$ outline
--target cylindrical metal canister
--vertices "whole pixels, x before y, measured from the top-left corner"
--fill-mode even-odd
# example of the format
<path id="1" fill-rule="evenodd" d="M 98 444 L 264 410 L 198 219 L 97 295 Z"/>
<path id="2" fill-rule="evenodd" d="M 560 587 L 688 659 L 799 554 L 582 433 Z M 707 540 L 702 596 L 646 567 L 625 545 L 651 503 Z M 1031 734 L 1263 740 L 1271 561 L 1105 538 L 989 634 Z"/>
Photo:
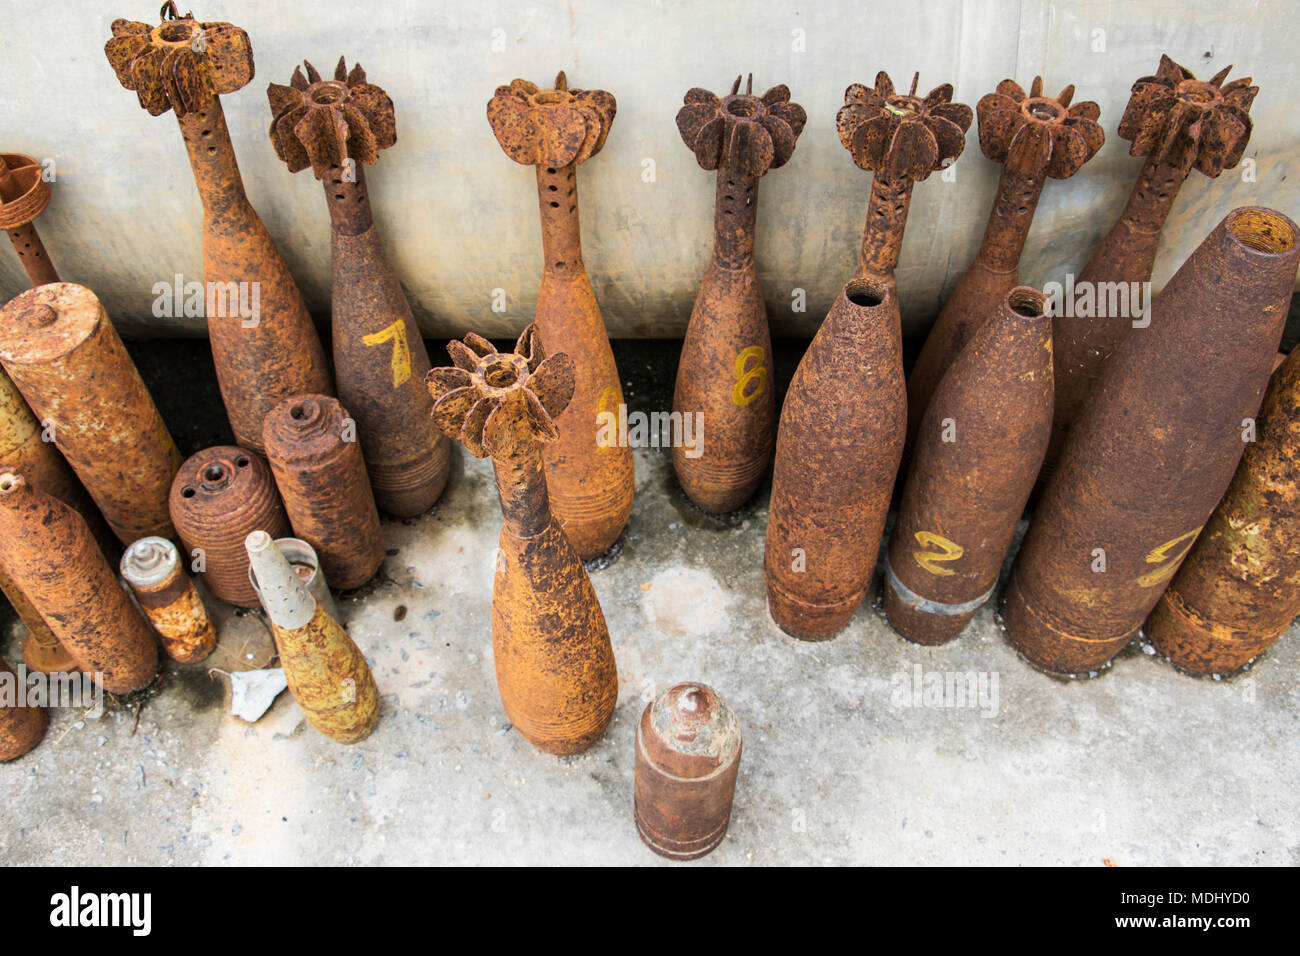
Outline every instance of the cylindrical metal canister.
<path id="1" fill-rule="evenodd" d="M 941 644 L 959 635 L 992 593 L 1046 449 L 1052 418 L 1052 327 L 1043 293 L 1022 285 L 1011 290 L 991 316 L 978 323 L 972 337 L 939 382 L 917 432 L 911 466 L 887 552 L 883 604 L 890 625 L 908 640 L 927 645 Z"/>
<path id="2" fill-rule="evenodd" d="M 279 538 L 274 541 L 276 548 L 283 554 L 305 585 L 313 598 L 334 620 L 342 620 L 324 574 L 320 567 L 318 555 L 309 543 L 299 538 Z M 261 598 L 255 571 L 250 562 L 249 571 L 250 582 Z"/>
<path id="3" fill-rule="evenodd" d="M 192 571 L 197 572 L 209 591 L 222 601 L 253 609 L 259 605 L 258 597 L 249 580 L 247 558 L 242 542 L 251 531 L 262 530 L 277 538 L 290 535 L 289 522 L 266 460 L 239 446 L 215 446 L 196 453 L 183 463 L 170 490 L 170 510 Z"/>
<path id="4" fill-rule="evenodd" d="M 634 808 L 637 830 L 645 844 L 660 855 L 679 860 L 695 859 L 712 851 L 724 839 L 729 823 L 742 748 L 741 726 L 732 708 L 707 685 L 696 683 L 677 684 L 644 709 L 635 739 Z"/>
<path id="5" fill-rule="evenodd" d="M 0 469 L 0 563 L 28 597 L 64 647 L 74 656 L 81 670 L 95 678 L 109 693 L 124 694 L 141 688 L 153 681 L 157 668 L 157 646 L 150 629 L 118 581 L 80 515 L 57 499 L 31 488 L 21 475 Z"/>
<path id="6" fill-rule="evenodd" d="M 378 570 L 384 558 L 385 545 L 354 422 L 336 399 L 323 395 L 302 395 L 282 401 L 266 415 L 263 437 L 270 465 L 296 535 L 310 543 L 317 553 L 329 583 L 340 589 L 356 588 L 368 581 Z"/>
<path id="7" fill-rule="evenodd" d="M 169 537 L 175 534 L 167 509 L 167 492 L 181 457 L 149 393 L 98 299 L 89 289 L 70 283 L 54 283 L 26 291 L 0 309 L 0 361 L 41 421 L 49 422 L 58 446 L 123 544 L 151 535 Z"/>
<path id="8" fill-rule="evenodd" d="M 1076 673 L 1101 668 L 1135 636 L 1227 489 L 1243 453 L 1242 424 L 1259 410 L 1282 332 L 1300 258 L 1300 232 L 1288 217 L 1263 207 L 1242 207 L 1231 212 L 1191 255 L 1152 303 L 1149 327 L 1135 329 L 1116 350 L 1065 444 L 1059 466 L 1046 486 L 1014 566 L 1004 602 L 1004 619 L 1011 642 L 1034 664 L 1054 672 Z"/>
<path id="9" fill-rule="evenodd" d="M 266 532 L 252 532 L 245 541 L 249 561 L 259 583 L 259 597 L 271 623 L 280 660 L 290 691 L 311 724 L 319 731 L 339 743 L 355 743 L 367 738 L 379 723 L 379 693 L 364 656 L 340 624 L 316 602 L 283 553 Z"/>
<path id="10" fill-rule="evenodd" d="M 120 570 L 145 614 L 159 635 L 164 649 L 171 658 L 183 663 L 195 663 L 203 660 L 216 648 L 217 632 L 195 587 L 182 565 L 181 556 L 175 544 L 165 538 L 151 537 L 134 542 L 125 552 L 120 563 Z"/>
<path id="11" fill-rule="evenodd" d="M 1300 353 L 1297 349 L 1273 376 L 1253 441 L 1248 444 L 1231 486 L 1149 618 L 1143 630 L 1161 652 L 1179 666 L 1195 672 L 1227 674 L 1239 669 L 1275 642 L 1300 612 Z"/>
<path id="12" fill-rule="evenodd" d="M 16 759 L 36 747 L 44 737 L 48 724 L 48 716 L 44 707 L 29 705 L 20 699 L 20 676 L 0 657 L 0 762 Z"/>

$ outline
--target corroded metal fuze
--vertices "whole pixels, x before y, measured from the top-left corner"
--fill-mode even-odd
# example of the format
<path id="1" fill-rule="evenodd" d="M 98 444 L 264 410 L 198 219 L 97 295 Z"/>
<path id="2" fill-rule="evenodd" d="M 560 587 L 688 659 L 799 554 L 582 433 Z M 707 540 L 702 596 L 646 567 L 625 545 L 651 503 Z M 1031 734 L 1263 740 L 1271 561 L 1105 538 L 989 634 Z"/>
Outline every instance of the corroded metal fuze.
<path id="1" fill-rule="evenodd" d="M 217 632 L 195 587 L 182 565 L 181 556 L 175 544 L 165 538 L 152 537 L 137 540 L 124 551 L 119 570 L 136 597 L 137 602 L 160 637 L 163 648 L 171 658 L 183 663 L 195 663 L 206 659 L 217 646 Z"/>
<path id="2" fill-rule="evenodd" d="M 710 686 L 697 683 L 676 684 L 645 708 L 635 735 L 634 812 L 638 833 L 649 848 L 663 856 L 681 861 L 699 858 L 714 850 L 724 839 L 729 823 L 742 749 L 742 729 L 733 709 Z"/>
<path id="3" fill-rule="evenodd" d="M 906 412 L 899 323 L 893 282 L 874 276 L 851 280 L 842 290 L 801 361 L 784 401 L 778 434 L 764 561 L 768 609 L 774 621 L 788 634 L 804 640 L 828 640 L 848 625 L 871 584 L 903 446 Z"/>
<path id="4" fill-rule="evenodd" d="M 1046 179 L 1064 180 L 1074 175 L 1102 146 L 1105 134 L 1097 121 L 1101 110 L 1095 102 L 1072 103 L 1075 88 L 1069 85 L 1056 97 L 1044 96 L 1042 78 L 1036 76 L 1028 94 L 1010 78 L 977 103 L 980 146 L 987 158 L 1004 166 L 980 250 L 948 299 L 927 338 L 908 381 L 909 435 L 911 439 L 941 378 L 979 326 L 996 311 L 1004 296 L 1019 283 L 1018 269 L 1025 242 Z"/>
<path id="5" fill-rule="evenodd" d="M 181 457 L 149 393 L 99 300 L 89 289 L 70 283 L 56 283 L 25 291 L 0 310 L 0 361 L 35 413 L 52 431 L 55 442 L 86 488 L 116 535 L 125 543 L 150 535 L 169 537 L 175 534 L 167 509 L 167 492 Z"/>
<path id="6" fill-rule="evenodd" d="M 805 111 L 790 99 L 790 89 L 780 84 L 759 97 L 752 94 L 752 74 L 744 93 L 739 92 L 740 76 L 724 98 L 697 87 L 688 91 L 676 118 L 680 135 L 703 169 L 716 172 L 713 254 L 694 305 L 680 355 L 672 411 L 698 423 L 696 447 L 672 446 L 672 459 L 677 478 L 690 499 L 706 511 L 724 514 L 741 506 L 754 494 L 770 462 L 776 421 L 770 333 L 754 257 L 757 190 L 762 175 L 789 162 L 806 121 Z"/>
<path id="7" fill-rule="evenodd" d="M 118 19 L 104 51 L 122 86 L 137 93 L 141 107 L 156 116 L 171 111 L 177 116 L 203 208 L 203 245 L 208 333 L 221 392 L 236 439 L 243 446 L 261 452 L 261 422 L 273 404 L 293 394 L 330 392 L 331 388 L 324 351 L 297 287 L 270 235 L 247 199 L 219 96 L 239 89 L 252 80 L 255 68 L 246 32 L 230 23 L 196 21 L 192 16 L 178 17 L 172 1 L 163 8 L 164 21 L 158 26 Z"/>
<path id="8" fill-rule="evenodd" d="M 290 691 L 313 727 L 336 742 L 350 744 L 366 739 L 379 724 L 380 695 L 365 657 L 340 624 L 318 604 L 296 570 L 267 533 L 258 530 L 248 535 L 245 542 L 248 561 L 259 584 L 260 601 L 271 623 L 280 662 Z"/>
<path id="9" fill-rule="evenodd" d="M 382 89 L 368 82 L 360 64 L 348 71 L 341 56 L 332 80 L 323 79 L 310 63 L 295 70 L 289 85 L 270 84 L 267 92 L 274 118 L 270 135 L 277 154 L 294 173 L 309 167 L 324 188 L 332 225 L 332 342 L 335 380 L 341 402 L 353 412 L 369 478 L 379 509 L 407 518 L 428 510 L 440 496 L 447 480 L 449 443 L 434 425 L 424 378 L 430 367 L 427 352 L 404 292 L 389 263 L 372 214 L 362 164 L 375 164 L 379 152 L 397 142 L 393 103 Z"/>
<path id="10" fill-rule="evenodd" d="M 49 204 L 51 193 L 48 183 L 43 179 L 41 166 L 33 158 L 20 154 L 0 154 L 0 229 L 6 231 L 33 287 L 59 281 L 59 276 L 44 247 L 33 222 Z"/>
<path id="11" fill-rule="evenodd" d="M 555 422 L 575 393 L 574 363 L 565 353 L 546 354 L 535 325 L 527 327 L 511 353 L 498 353 L 488 341 L 473 333 L 447 345 L 455 367 L 434 368 L 427 378 L 437 424 L 449 437 L 461 441 L 474 457 L 492 456 L 503 515 L 493 592 L 493 648 L 498 687 L 509 720 L 536 748 L 556 755 L 578 754 L 597 740 L 611 721 L 618 694 L 617 670 L 605 620 L 594 590 L 574 546 L 551 513 L 540 445 L 560 440 Z"/>
<path id="12" fill-rule="evenodd" d="M 288 537 L 292 531 L 268 464 L 258 455 L 238 446 L 215 446 L 198 452 L 183 463 L 170 490 L 170 510 L 192 571 L 198 574 L 209 591 L 220 600 L 252 609 L 259 606 L 258 596 L 250 582 L 244 540 L 254 530 L 266 531 L 274 538 Z"/>
<path id="13" fill-rule="evenodd" d="M 1232 484 L 1146 622 L 1144 632 L 1158 650 L 1178 665 L 1194 672 L 1226 674 L 1237 670 L 1270 647 L 1300 612 L 1300 440 L 1300 353 L 1297 349 L 1273 376 L 1259 419 L 1255 441 L 1248 443 Z"/>
<path id="14" fill-rule="evenodd" d="M 284 556 L 303 582 L 315 601 L 335 620 L 341 620 L 337 606 L 320 566 L 318 555 L 309 543 L 299 538 L 280 538 L 274 540 L 275 546 Z M 249 579 L 255 591 L 259 590 L 254 569 L 249 565 Z"/>
<path id="15" fill-rule="evenodd" d="M 908 640 L 927 645 L 941 644 L 959 635 L 993 591 L 1044 454 L 1051 426 L 1052 374 L 1051 323 L 1044 294 L 1023 285 L 1012 290 L 997 309 L 978 329 L 939 383 L 919 429 L 897 519 L 887 551 L 883 605 L 890 625 Z"/>
<path id="16" fill-rule="evenodd" d="M 157 647 L 152 632 L 123 589 L 80 515 L 57 499 L 32 488 L 20 474 L 0 468 L 0 540 L 4 540 L 0 561 L 81 669 L 113 694 L 124 694 L 141 688 L 153 681 L 157 668 Z"/>
<path id="17" fill-rule="evenodd" d="M 615 544 L 630 515 L 634 489 L 632 449 L 613 443 L 597 443 L 601 415 L 618 416 L 623 399 L 621 382 L 591 283 L 582 262 L 576 167 L 602 149 L 616 113 L 616 99 L 606 91 L 569 89 L 563 71 L 549 90 L 519 78 L 497 89 L 487 108 L 488 119 L 501 148 L 517 163 L 536 166 L 544 264 L 535 317 L 536 327 L 552 349 L 572 356 L 575 363 L 575 392 L 563 415 L 556 420 L 560 437 L 542 448 L 551 509 L 579 556 L 586 561 L 599 555 Z"/>
<path id="18" fill-rule="evenodd" d="M 304 395 L 285 400 L 273 409 L 264 422 L 264 442 L 269 462 L 295 534 L 315 548 L 327 580 L 337 589 L 357 588 L 373 577 L 385 558 L 385 544 L 362 453 L 356 438 L 356 423 L 336 399 L 321 395 Z"/>
<path id="19" fill-rule="evenodd" d="M 1187 70 L 1163 54 L 1156 74 L 1136 81 L 1117 133 L 1131 142 L 1130 155 L 1147 157 L 1123 211 L 1074 283 L 1080 289 L 1102 290 L 1110 283 L 1140 284 L 1150 280 L 1161 231 L 1180 189 L 1194 168 L 1212 179 L 1239 163 L 1253 130 L 1249 111 L 1258 90 L 1247 76 L 1225 83 L 1230 65 L 1207 81 L 1199 81 Z M 1099 295 L 1091 316 L 1059 315 L 1054 318 L 1056 403 L 1053 437 L 1047 460 L 1054 462 L 1068 430 L 1112 351 L 1128 333 L 1136 316 L 1131 309 L 1110 309 Z"/>
<path id="20" fill-rule="evenodd" d="M 1300 233 L 1291 219 L 1263 207 L 1241 207 L 1230 213 L 1190 256 L 1153 302 L 1150 327 L 1128 337 L 1112 358 L 1064 448 L 1059 466 L 1049 479 L 1015 563 L 1004 601 L 1004 619 L 1011 641 L 1034 664 L 1054 672 L 1073 673 L 1101 668 L 1136 634 L 1227 489 L 1245 448 L 1243 428 L 1258 412 L 1272 368 L 1300 258 Z"/>
<path id="21" fill-rule="evenodd" d="M 32 705 L 25 702 L 20 704 L 16 699 L 4 700 L 3 697 L 12 695 L 15 699 L 20 677 L 4 660 L 0 657 L 0 687 L 7 683 L 13 689 L 0 696 L 0 762 L 14 760 L 35 748 L 44 737 L 48 726 L 48 716 L 44 707 Z"/>

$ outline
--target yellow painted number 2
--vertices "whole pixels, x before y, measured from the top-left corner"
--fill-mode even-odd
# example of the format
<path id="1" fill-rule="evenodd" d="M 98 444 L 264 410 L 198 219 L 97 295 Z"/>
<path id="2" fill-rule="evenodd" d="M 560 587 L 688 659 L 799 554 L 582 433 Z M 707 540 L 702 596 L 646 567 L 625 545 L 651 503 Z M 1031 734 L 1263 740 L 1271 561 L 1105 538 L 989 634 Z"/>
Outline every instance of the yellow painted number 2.
<path id="1" fill-rule="evenodd" d="M 913 557 L 922 568 L 933 574 L 941 576 L 950 576 L 955 573 L 953 569 L 939 566 L 941 562 L 954 562 L 963 555 L 965 549 L 950 540 L 936 533 L 928 531 L 919 531 L 914 536 L 917 542 L 924 548 L 934 548 L 939 550 L 922 550 L 913 552 Z"/>
<path id="2" fill-rule="evenodd" d="M 735 361 L 733 377 L 735 382 L 732 392 L 732 400 L 735 405 L 742 406 L 750 404 L 762 394 L 766 383 L 767 370 L 764 364 L 765 350 L 758 346 L 749 346 L 739 352 Z M 757 383 L 751 392 L 745 393 L 750 382 Z M 752 365 L 748 362 L 753 359 Z"/>
<path id="3" fill-rule="evenodd" d="M 1145 557 L 1145 561 L 1150 564 L 1161 564 L 1162 566 L 1146 573 L 1138 578 L 1138 584 L 1147 587 L 1157 584 L 1172 576 L 1179 566 L 1182 559 L 1190 549 L 1203 526 L 1198 527 L 1151 550 Z M 1175 554 L 1170 553 L 1182 542 L 1186 542 L 1185 546 Z"/>
<path id="4" fill-rule="evenodd" d="M 391 362 L 394 388 L 398 388 L 411 378 L 411 360 L 409 347 L 405 333 L 404 319 L 399 318 L 390 325 L 380 331 L 363 336 L 362 343 L 369 347 L 377 346 L 392 341 L 393 347 Z"/>

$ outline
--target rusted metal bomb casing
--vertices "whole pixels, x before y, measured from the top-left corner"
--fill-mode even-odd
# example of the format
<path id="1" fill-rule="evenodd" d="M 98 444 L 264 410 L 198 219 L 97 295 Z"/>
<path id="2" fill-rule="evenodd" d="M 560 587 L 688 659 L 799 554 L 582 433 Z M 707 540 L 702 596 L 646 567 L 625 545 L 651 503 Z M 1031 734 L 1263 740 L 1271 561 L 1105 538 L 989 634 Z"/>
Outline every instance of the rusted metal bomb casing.
<path id="1" fill-rule="evenodd" d="M 1004 620 L 1012 642 L 1033 663 L 1050 671 L 1071 673 L 1094 670 L 1106 664 L 1136 634 L 1227 489 L 1243 453 L 1243 420 L 1255 417 L 1267 385 L 1300 260 L 1300 237 L 1293 221 L 1263 207 L 1242 207 L 1231 212 L 1191 255 L 1153 302 L 1150 327 L 1128 337 L 1111 359 L 1046 486 L 1014 566 L 1004 602 Z"/>
<path id="2" fill-rule="evenodd" d="M 1092 290 L 1097 297 L 1090 315 L 1058 314 L 1054 320 L 1056 402 L 1053 435 L 1047 458 L 1053 464 L 1071 426 L 1113 350 L 1129 333 L 1136 316 L 1131 308 L 1109 309 L 1106 290 L 1119 286 L 1131 290 L 1150 280 L 1162 228 L 1183 184 L 1195 168 L 1212 179 L 1238 164 L 1252 132 L 1249 110 L 1258 90 L 1247 76 L 1224 84 L 1230 65 L 1205 83 L 1164 54 L 1156 74 L 1138 79 L 1119 125 L 1119 136 L 1131 141 L 1130 154 L 1148 156 L 1120 216 L 1075 281 L 1076 288 Z"/>
<path id="3" fill-rule="evenodd" d="M 259 606 L 259 599 L 249 579 L 244 540 L 251 531 L 263 530 L 276 538 L 289 536 L 291 528 L 268 464 L 258 455 L 238 446 L 215 446 L 198 452 L 183 463 L 173 483 L 170 494 L 171 514 L 192 570 L 198 573 L 208 590 L 220 600 L 251 609 Z"/>
<path id="4" fill-rule="evenodd" d="M 274 540 L 275 546 L 286 559 L 302 581 L 315 601 L 323 608 L 328 615 L 337 621 L 342 620 L 336 603 L 326 581 L 324 573 L 320 567 L 318 555 L 309 543 L 299 538 L 280 538 Z M 254 568 L 249 564 L 249 578 L 254 590 L 260 592 Z"/>
<path id="5" fill-rule="evenodd" d="M 496 676 L 504 709 L 511 723 L 538 749 L 556 755 L 576 754 L 590 747 L 604 732 L 612 718 L 619 690 L 616 666 L 601 606 L 574 546 L 551 513 L 540 445 L 559 440 L 555 422 L 575 392 L 573 361 L 562 352 L 547 356 L 535 326 L 528 326 L 510 353 L 498 353 L 489 341 L 473 333 L 446 346 L 456 366 L 432 369 L 427 380 L 438 426 L 477 457 L 492 456 L 503 515 L 494 577 L 492 630 Z"/>
<path id="6" fill-rule="evenodd" d="M 804 109 L 790 100 L 790 89 L 780 84 L 759 97 L 752 94 L 752 74 L 744 94 L 739 92 L 741 77 L 737 77 L 729 95 L 721 98 L 699 87 L 689 90 L 677 118 L 679 132 L 703 169 L 716 171 L 713 254 L 694 305 L 679 358 L 672 412 L 707 426 L 707 438 L 697 424 L 695 447 L 672 443 L 674 472 L 688 497 L 706 512 L 730 513 L 751 498 L 766 472 L 771 457 L 776 422 L 770 332 L 754 256 L 758 185 L 765 172 L 788 163 L 807 118 Z"/>
<path id="7" fill-rule="evenodd" d="M 134 542 L 124 553 L 120 563 L 120 570 L 141 608 L 159 636 L 164 650 L 173 659 L 183 663 L 195 663 L 206 659 L 217 646 L 217 632 L 195 587 L 182 565 L 181 556 L 175 544 L 165 538 L 151 537 Z"/>
<path id="8" fill-rule="evenodd" d="M 1160 652 L 1180 666 L 1194 672 L 1226 674 L 1236 671 L 1270 647 L 1300 613 L 1300 432 L 1300 353 L 1297 349 L 1272 378 L 1259 421 L 1256 441 L 1247 444 L 1232 484 L 1146 622 L 1144 632 Z"/>
<path id="9" fill-rule="evenodd" d="M 64 648 L 74 657 L 80 669 L 93 677 L 109 692 L 122 695 L 150 684 L 157 670 L 157 648 L 152 632 L 125 592 L 80 515 L 59 500 L 32 488 L 21 475 L 0 469 L 0 540 L 5 541 L 0 556 L 6 571 L 27 596 Z"/>
<path id="10" fill-rule="evenodd" d="M 16 698 L 12 703 L 0 703 L 0 762 L 14 760 L 35 748 L 44 737 L 48 726 L 48 715 L 44 707 L 18 703 Z M 4 659 L 0 657 L 0 687 L 7 683 L 11 685 L 8 691 L 0 692 L 0 699 L 12 693 L 15 699 L 19 692 L 20 676 L 7 663 Z"/>
<path id="11" fill-rule="evenodd" d="M 20 154 L 0 154 L 0 228 L 7 232 L 14 248 L 33 286 L 37 286 L 59 281 L 59 276 L 44 247 L 33 222 L 48 205 L 52 194 L 48 184 L 44 179 L 42 167 L 33 158 Z"/>
<path id="12" fill-rule="evenodd" d="M 422 514 L 436 502 L 446 484 L 450 444 L 432 422 L 430 398 L 424 383 L 431 362 L 402 288 L 390 265 L 372 213 L 362 163 L 376 163 L 379 151 L 397 142 L 393 104 L 383 89 L 369 83 L 359 64 L 348 71 L 341 56 L 332 80 L 324 80 L 309 62 L 306 76 L 296 67 L 289 86 L 272 84 L 267 91 L 275 117 L 270 134 L 277 153 L 293 173 L 310 166 L 324 188 L 332 225 L 332 342 L 335 378 L 340 400 L 353 413 L 372 489 L 379 509 L 402 518 Z"/>
<path id="13" fill-rule="evenodd" d="M 958 283 L 935 322 L 912 371 L 908 386 L 910 444 L 938 382 L 983 322 L 995 313 L 1004 297 L 1018 284 L 1018 266 L 1027 236 L 1046 179 L 1064 180 L 1075 174 L 1104 144 L 1104 132 L 1098 123 L 1099 107 L 1094 101 L 1072 104 L 1074 87 L 1070 84 L 1056 97 L 1044 96 L 1042 78 L 1035 77 L 1028 94 L 1010 78 L 977 103 L 980 144 L 985 156 L 1004 167 L 981 246 L 974 261 Z"/>
<path id="14" fill-rule="evenodd" d="M 126 544 L 143 536 L 171 536 L 175 533 L 167 510 L 167 493 L 181 457 L 148 391 L 98 299 L 89 289 L 70 283 L 56 283 L 25 291 L 0 309 L 0 361 L 39 418 L 52 424 L 55 442 L 121 541 Z"/>
<path id="15" fill-rule="evenodd" d="M 300 577 L 267 533 L 256 530 L 245 539 L 250 566 L 259 583 L 259 596 L 272 628 L 279 657 L 289 688 L 311 725 L 338 743 L 351 744 L 366 739 L 378 725 L 380 704 L 378 689 L 364 656 L 341 625 L 316 602 Z"/>
<path id="16" fill-rule="evenodd" d="M 337 400 L 325 395 L 305 395 L 287 399 L 271 411 L 264 424 L 264 441 L 268 459 L 295 534 L 315 548 L 326 578 L 334 587 L 347 590 L 361 586 L 376 574 L 385 557 L 385 544 L 362 452 L 356 440 L 356 424 Z"/>
<path id="17" fill-rule="evenodd" d="M 742 730 L 733 709 L 709 686 L 696 683 L 676 684 L 644 709 L 635 737 L 634 815 L 639 835 L 651 850 L 670 859 L 689 860 L 702 857 L 717 847 L 725 837 L 730 818 L 742 748 Z"/>
<path id="18" fill-rule="evenodd" d="M 556 422 L 560 437 L 542 448 L 551 509 L 582 560 L 594 558 L 615 545 L 630 515 L 635 484 L 632 448 L 596 440 L 602 414 L 617 416 L 623 403 L 622 386 L 601 314 L 582 258 L 576 168 L 602 149 L 616 113 L 616 99 L 607 91 L 569 89 L 564 72 L 559 73 L 553 89 L 543 90 L 521 78 L 497 89 L 486 111 L 497 140 L 510 159 L 536 168 L 544 264 L 534 322 L 551 349 L 574 356 L 576 381 L 573 398 Z"/>
<path id="19" fill-rule="evenodd" d="M 781 412 L 764 557 L 768 609 L 774 621 L 789 635 L 806 640 L 826 640 L 845 628 L 865 596 L 874 572 L 904 440 L 906 410 L 899 324 L 893 283 L 876 278 L 859 278 L 845 285 L 796 370 Z"/>
<path id="20" fill-rule="evenodd" d="M 262 452 L 262 419 L 277 402 L 293 394 L 330 392 L 331 388 L 324 350 L 296 285 L 277 247 L 246 196 L 219 96 L 251 82 L 255 70 L 247 33 L 230 23 L 204 22 L 177 15 L 174 2 L 166 4 L 159 26 L 118 19 L 104 51 L 122 86 L 137 92 L 141 106 L 152 115 L 175 112 L 203 207 L 203 250 L 207 325 L 220 389 L 236 439 L 242 446 Z"/>
<path id="21" fill-rule="evenodd" d="M 995 313 L 979 327 L 938 385 L 917 434 L 913 457 L 887 553 L 883 605 L 890 625 L 908 640 L 927 645 L 941 644 L 959 635 L 993 591 L 1043 457 L 1051 428 L 1052 374 L 1051 323 L 1044 294 L 1023 285 L 1012 290 Z"/>

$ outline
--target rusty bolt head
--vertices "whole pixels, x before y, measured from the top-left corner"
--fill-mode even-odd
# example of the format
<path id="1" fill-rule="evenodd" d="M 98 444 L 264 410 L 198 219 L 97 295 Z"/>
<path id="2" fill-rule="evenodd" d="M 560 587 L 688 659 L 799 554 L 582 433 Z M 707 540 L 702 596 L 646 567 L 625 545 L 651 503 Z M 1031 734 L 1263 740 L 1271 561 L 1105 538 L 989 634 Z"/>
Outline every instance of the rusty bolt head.
<path id="1" fill-rule="evenodd" d="M 919 73 L 915 74 L 908 95 L 897 93 L 888 74 L 882 71 L 877 74 L 874 90 L 855 82 L 845 91 L 845 105 L 837 112 L 836 124 L 841 141 L 861 169 L 885 172 L 890 178 L 920 181 L 955 160 L 964 149 L 966 133 L 972 121 L 970 106 L 952 102 L 953 88 L 949 83 L 932 89 L 924 98 L 916 96 Z"/>
<path id="2" fill-rule="evenodd" d="M 749 177 L 761 177 L 767 170 L 781 167 L 790 159 L 806 121 L 806 113 L 802 107 L 790 101 L 791 92 L 785 84 L 773 87 L 760 97 L 752 95 L 753 78 L 750 74 L 745 93 L 739 93 L 741 77 L 737 77 L 729 95 L 720 98 L 707 90 L 695 87 L 687 92 L 676 119 L 680 135 L 687 146 L 692 149 L 700 166 L 708 171 L 726 167 Z"/>
<path id="3" fill-rule="evenodd" d="M 1024 175 L 1046 175 L 1058 179 L 1068 179 L 1101 148 L 1105 134 L 1097 122 L 1100 112 L 1098 105 L 1090 101 L 1071 105 L 1074 93 L 1073 85 L 1068 86 L 1055 98 L 1044 96 L 1042 77 L 1035 77 L 1028 94 L 1011 79 L 1004 80 L 977 104 L 981 148 L 987 157 Z"/>
<path id="4" fill-rule="evenodd" d="M 488 118 L 498 142 L 509 157 L 518 163 L 558 168 L 582 162 L 599 152 L 603 146 L 616 113 L 616 99 L 607 91 L 568 89 L 565 73 L 561 70 L 552 89 L 541 89 L 527 80 L 515 79 L 507 86 L 498 87 L 487 107 Z"/>

